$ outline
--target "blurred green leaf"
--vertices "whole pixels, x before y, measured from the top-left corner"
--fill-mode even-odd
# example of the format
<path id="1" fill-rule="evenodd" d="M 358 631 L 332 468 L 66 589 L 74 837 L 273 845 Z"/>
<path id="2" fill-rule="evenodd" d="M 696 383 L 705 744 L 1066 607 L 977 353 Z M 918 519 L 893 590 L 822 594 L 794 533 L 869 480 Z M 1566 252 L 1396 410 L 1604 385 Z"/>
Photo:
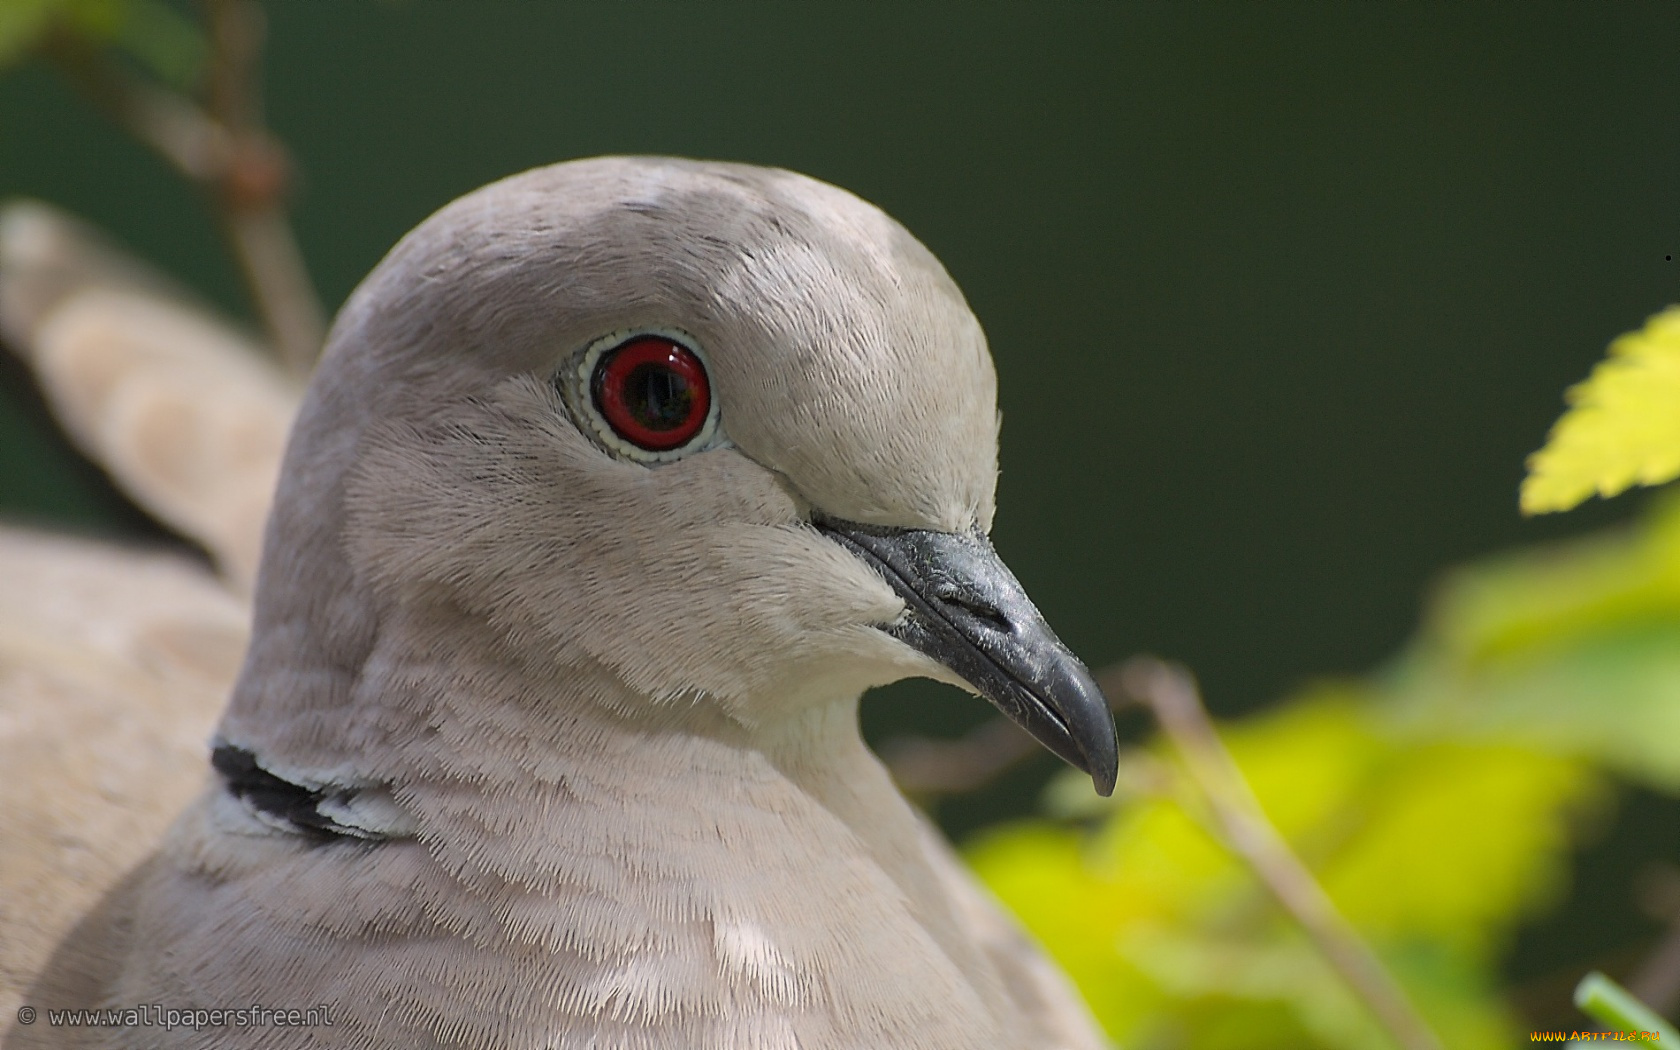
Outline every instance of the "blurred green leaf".
<path id="1" fill-rule="evenodd" d="M 1507 1046 L 1519 1029 L 1495 990 L 1498 959 L 1514 925 L 1561 892 L 1571 814 L 1598 795 L 1598 780 L 1583 763 L 1509 745 L 1442 738 L 1388 719 L 1379 695 L 1348 685 L 1324 687 L 1222 733 L 1266 813 L 1308 863 L 1345 916 L 1367 937 L 1453 1050 Z M 1389 1040 L 1248 872 L 1168 790 L 1165 797 L 1137 797 L 1115 804 L 1094 835 L 1040 820 L 998 830 L 971 844 L 969 858 L 985 881 L 1045 943 L 1085 993 L 1111 1035 L 1124 1044 L 1147 1042 L 1167 1031 L 1184 1047 L 1389 1047 Z"/>
<path id="2" fill-rule="evenodd" d="M 199 25 L 162 0 L 0 0 L 0 69 L 25 57 L 55 27 L 97 48 L 113 48 L 168 85 L 185 91 L 194 88 L 202 78 L 209 52 L 208 43 Z"/>
<path id="3" fill-rule="evenodd" d="M 209 51 L 208 44 L 199 26 L 161 0 L 61 0 L 68 23 L 79 35 L 92 42 L 114 48 L 132 58 L 149 72 L 171 86 L 185 90 L 194 87 L 202 76 Z"/>
<path id="4" fill-rule="evenodd" d="M 125 12 L 130 0 L 62 0 L 60 7 L 67 25 L 71 31 L 85 40 L 102 45 L 110 44 L 117 36 L 125 19 Z"/>
<path id="5" fill-rule="evenodd" d="M 1454 573 L 1427 612 L 1422 642 L 1445 647 L 1444 656 L 1474 665 L 1529 654 L 1547 654 L 1594 635 L 1610 635 L 1644 624 L 1660 624 L 1680 620 L 1680 501 L 1672 497 L 1659 502 L 1637 527 L 1486 560 Z"/>
<path id="6" fill-rule="evenodd" d="M 115 44 L 164 82 L 181 90 L 191 90 L 202 80 L 209 53 L 208 42 L 199 26 L 159 0 L 124 0 L 123 18 L 114 40 Z"/>
<path id="7" fill-rule="evenodd" d="M 15 63 L 25 56 L 44 36 L 56 11 L 64 6 L 66 0 L 5 0 L 0 5 L 0 69 Z"/>
<path id="8" fill-rule="evenodd" d="M 1386 686 L 1396 716 L 1442 731 L 1501 738 L 1591 760 L 1664 791 L 1680 791 L 1680 499 L 1659 501 L 1638 528 L 1489 561 L 1453 575 L 1432 605 L 1420 636 L 1391 672 Z"/>

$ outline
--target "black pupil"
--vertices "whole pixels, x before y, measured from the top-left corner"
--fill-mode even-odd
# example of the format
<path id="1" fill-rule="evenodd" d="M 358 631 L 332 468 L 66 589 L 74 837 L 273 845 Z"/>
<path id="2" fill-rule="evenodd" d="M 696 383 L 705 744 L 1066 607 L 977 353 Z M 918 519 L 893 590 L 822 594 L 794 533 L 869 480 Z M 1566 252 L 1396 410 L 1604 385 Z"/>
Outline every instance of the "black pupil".
<path id="1" fill-rule="evenodd" d="M 654 431 L 672 430 L 684 424 L 689 418 L 695 394 L 683 375 L 663 365 L 649 362 L 636 366 L 626 378 L 623 385 L 626 407 L 640 424 Z"/>

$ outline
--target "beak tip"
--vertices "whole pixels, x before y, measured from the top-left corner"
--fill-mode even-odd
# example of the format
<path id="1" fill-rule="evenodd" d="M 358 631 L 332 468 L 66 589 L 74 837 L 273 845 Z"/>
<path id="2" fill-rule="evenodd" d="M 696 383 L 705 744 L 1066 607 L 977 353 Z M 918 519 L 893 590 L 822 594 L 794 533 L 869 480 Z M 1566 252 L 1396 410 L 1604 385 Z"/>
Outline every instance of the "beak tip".
<path id="1" fill-rule="evenodd" d="M 1094 789 L 1099 796 L 1106 798 L 1111 797 L 1117 781 L 1118 765 L 1118 745 L 1111 727 L 1109 733 L 1097 744 L 1092 753 L 1087 756 L 1089 761 L 1088 772 L 1092 779 Z"/>
<path id="2" fill-rule="evenodd" d="M 1064 713 L 1072 715 L 1070 741 L 1079 760 L 1072 763 L 1090 776 L 1095 790 L 1102 797 L 1111 797 L 1117 780 L 1118 766 L 1118 739 L 1111 706 L 1101 688 L 1082 664 L 1069 654 L 1071 687 L 1063 692 L 1067 698 L 1061 706 Z"/>

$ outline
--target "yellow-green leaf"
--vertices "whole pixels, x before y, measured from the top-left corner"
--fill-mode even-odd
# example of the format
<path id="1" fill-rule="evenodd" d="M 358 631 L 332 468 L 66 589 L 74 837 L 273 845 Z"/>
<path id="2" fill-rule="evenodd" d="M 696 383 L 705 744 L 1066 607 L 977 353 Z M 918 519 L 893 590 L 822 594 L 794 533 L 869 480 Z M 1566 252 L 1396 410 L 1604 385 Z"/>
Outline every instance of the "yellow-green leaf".
<path id="1" fill-rule="evenodd" d="M 1520 491 L 1522 511 L 1532 514 L 1571 509 L 1593 494 L 1611 497 L 1632 486 L 1660 484 L 1680 476 L 1680 307 L 1671 307 L 1650 319 L 1642 330 L 1621 336 L 1612 343 L 1607 357 L 1586 381 L 1570 389 L 1567 396 L 1571 406 L 1555 425 L 1545 446 L 1528 459 L 1529 473 Z"/>

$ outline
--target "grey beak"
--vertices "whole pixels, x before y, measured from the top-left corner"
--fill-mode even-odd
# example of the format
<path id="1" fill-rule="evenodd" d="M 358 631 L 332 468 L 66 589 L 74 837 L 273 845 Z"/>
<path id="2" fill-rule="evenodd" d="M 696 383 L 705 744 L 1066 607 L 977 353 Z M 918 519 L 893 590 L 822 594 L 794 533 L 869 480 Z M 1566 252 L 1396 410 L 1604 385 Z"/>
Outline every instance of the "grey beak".
<path id="1" fill-rule="evenodd" d="M 1091 776 L 1098 794 L 1109 796 L 1116 780 L 1118 759 L 1115 729 L 1109 706 L 1086 667 L 1061 643 L 984 535 L 885 528 L 821 519 L 814 526 L 877 570 L 907 603 L 907 616 L 881 629 L 951 669 L 1054 754 Z"/>

